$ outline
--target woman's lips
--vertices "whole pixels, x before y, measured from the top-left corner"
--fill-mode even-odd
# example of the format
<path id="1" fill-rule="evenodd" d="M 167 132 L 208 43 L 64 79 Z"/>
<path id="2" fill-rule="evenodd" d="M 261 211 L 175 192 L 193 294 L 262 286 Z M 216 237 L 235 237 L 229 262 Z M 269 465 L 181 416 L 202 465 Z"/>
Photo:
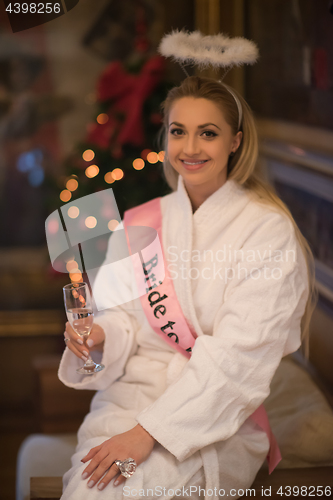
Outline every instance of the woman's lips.
<path id="1" fill-rule="evenodd" d="M 185 169 L 190 170 L 197 170 L 203 167 L 209 160 L 200 160 L 194 161 L 184 160 L 180 160 L 183 165 Z"/>

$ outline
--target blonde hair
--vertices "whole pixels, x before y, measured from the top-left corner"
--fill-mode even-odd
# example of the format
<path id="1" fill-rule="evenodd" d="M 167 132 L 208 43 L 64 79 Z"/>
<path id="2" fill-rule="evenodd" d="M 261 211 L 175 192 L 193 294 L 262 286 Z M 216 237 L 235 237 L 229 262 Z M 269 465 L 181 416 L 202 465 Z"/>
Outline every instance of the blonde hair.
<path id="1" fill-rule="evenodd" d="M 302 349 L 306 359 L 309 358 L 310 319 L 318 301 L 318 294 L 315 284 L 315 268 L 314 257 L 307 241 L 299 229 L 291 213 L 285 204 L 278 196 L 273 186 L 266 181 L 265 175 L 258 161 L 258 138 L 252 111 L 247 103 L 233 87 L 231 92 L 235 93 L 241 104 L 243 112 L 242 122 L 239 130 L 243 133 L 242 141 L 234 156 L 230 157 L 227 168 L 227 178 L 232 179 L 250 191 L 257 201 L 265 204 L 286 215 L 292 223 L 298 241 L 306 262 L 308 274 L 308 287 L 309 293 L 304 313 L 301 322 L 301 333 Z M 175 101 L 184 97 L 204 98 L 210 100 L 220 107 L 227 122 L 230 126 L 234 135 L 238 132 L 238 109 L 234 98 L 228 90 L 228 86 L 210 78 L 194 76 L 189 76 L 179 86 L 171 89 L 161 106 L 163 113 L 163 126 L 160 133 L 161 146 L 167 152 L 168 122 L 170 110 Z M 166 154 L 163 165 L 165 179 L 172 190 L 176 190 L 179 173 L 170 165 Z"/>

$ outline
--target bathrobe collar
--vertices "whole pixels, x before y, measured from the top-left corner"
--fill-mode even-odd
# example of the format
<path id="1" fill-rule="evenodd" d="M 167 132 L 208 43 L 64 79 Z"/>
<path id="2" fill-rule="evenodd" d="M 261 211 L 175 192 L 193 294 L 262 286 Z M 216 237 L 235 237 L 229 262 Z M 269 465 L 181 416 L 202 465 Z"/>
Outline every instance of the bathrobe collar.
<path id="1" fill-rule="evenodd" d="M 248 196 L 245 195 L 246 189 L 233 180 L 228 179 L 223 185 L 203 202 L 193 214 L 191 202 L 185 187 L 183 178 L 179 175 L 178 180 L 177 191 L 173 193 L 176 202 L 171 205 L 171 211 L 169 214 L 169 222 L 173 226 L 169 230 L 169 234 L 172 233 L 172 240 L 169 244 L 178 246 L 191 252 L 194 240 L 200 234 L 204 240 L 208 241 L 212 235 L 218 236 L 226 223 L 226 220 L 231 214 L 227 214 L 228 211 L 234 216 L 243 209 L 248 200 Z M 203 335 L 203 332 L 197 318 L 193 302 L 193 298 L 191 280 L 176 280 L 175 287 L 184 314 L 190 327 L 195 330 L 198 336 Z M 184 264 L 187 269 L 190 266 L 190 262 L 185 261 Z"/>
<path id="2" fill-rule="evenodd" d="M 178 203 L 186 213 L 190 213 L 194 223 L 197 224 L 206 223 L 208 217 L 212 223 L 215 218 L 221 218 L 221 213 L 227 209 L 240 195 L 244 194 L 244 188 L 235 181 L 231 179 L 227 179 L 227 181 L 201 204 L 193 214 L 192 205 L 185 186 L 183 177 L 179 174 L 178 178 L 177 193 L 177 199 Z"/>

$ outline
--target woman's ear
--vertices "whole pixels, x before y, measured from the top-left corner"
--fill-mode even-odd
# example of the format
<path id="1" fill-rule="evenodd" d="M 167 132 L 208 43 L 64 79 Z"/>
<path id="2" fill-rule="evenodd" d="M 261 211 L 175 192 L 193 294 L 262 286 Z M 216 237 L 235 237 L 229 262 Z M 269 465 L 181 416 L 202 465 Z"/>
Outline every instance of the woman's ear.
<path id="1" fill-rule="evenodd" d="M 238 149 L 241 143 L 243 134 L 240 130 L 234 137 L 232 144 L 232 152 L 234 152 L 235 153 Z"/>

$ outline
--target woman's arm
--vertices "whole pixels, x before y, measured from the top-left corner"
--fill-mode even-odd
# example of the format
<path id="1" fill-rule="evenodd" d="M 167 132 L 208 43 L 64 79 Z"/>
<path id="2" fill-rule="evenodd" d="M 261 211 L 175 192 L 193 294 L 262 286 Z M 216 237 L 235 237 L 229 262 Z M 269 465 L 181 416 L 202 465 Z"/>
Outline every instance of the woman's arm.
<path id="1" fill-rule="evenodd" d="M 138 424 L 130 430 L 112 437 L 96 447 L 91 449 L 87 455 L 80 460 L 84 463 L 90 461 L 89 465 L 85 468 L 82 474 L 82 479 L 88 479 L 88 487 L 92 488 L 98 483 L 97 488 L 100 490 L 105 488 L 113 478 L 117 477 L 114 486 L 124 483 L 126 479 L 119 474 L 119 470 L 114 461 L 122 457 L 133 458 L 138 466 L 143 462 L 148 459 L 155 445 L 155 439 L 151 436 Z"/>
<path id="2" fill-rule="evenodd" d="M 140 308 L 138 302 L 134 299 L 135 295 L 132 264 L 129 257 L 124 259 L 124 249 L 120 248 L 122 244 L 119 239 L 113 238 L 114 232 L 109 239 L 108 248 L 105 260 L 99 270 L 93 286 L 93 298 L 99 311 L 94 317 L 95 333 L 90 339 L 99 343 L 98 349 L 92 349 L 91 353 L 88 345 L 82 346 L 78 345 L 77 351 L 85 350 L 95 361 L 105 365 L 105 369 L 93 375 L 83 376 L 76 373 L 76 368 L 83 366 L 83 361 L 75 350 L 73 345 L 66 348 L 61 361 L 58 374 L 59 378 L 65 385 L 79 389 L 90 389 L 97 390 L 105 388 L 122 375 L 128 358 L 134 354 L 137 349 L 136 334 L 140 326 Z M 104 342 L 99 342 L 103 334 L 105 334 Z"/>
<path id="3" fill-rule="evenodd" d="M 201 335 L 196 340 L 191 357 L 178 377 L 156 401 L 138 415 L 136 419 L 153 437 L 181 461 L 203 447 L 215 442 L 227 439 L 235 433 L 243 423 L 263 402 L 269 394 L 270 383 L 282 357 L 300 347 L 300 324 L 308 295 L 307 272 L 305 263 L 290 221 L 278 214 L 270 214 L 249 237 L 244 249 L 253 250 L 259 257 L 253 262 L 241 262 L 241 267 L 248 269 L 248 279 L 245 273 L 234 277 L 227 287 L 224 301 L 219 310 L 215 321 L 213 335 Z M 283 261 L 271 259 L 268 254 L 268 249 L 282 251 Z M 295 256 L 286 261 L 286 250 L 295 250 Z M 253 278 L 249 275 L 254 269 Z"/>

